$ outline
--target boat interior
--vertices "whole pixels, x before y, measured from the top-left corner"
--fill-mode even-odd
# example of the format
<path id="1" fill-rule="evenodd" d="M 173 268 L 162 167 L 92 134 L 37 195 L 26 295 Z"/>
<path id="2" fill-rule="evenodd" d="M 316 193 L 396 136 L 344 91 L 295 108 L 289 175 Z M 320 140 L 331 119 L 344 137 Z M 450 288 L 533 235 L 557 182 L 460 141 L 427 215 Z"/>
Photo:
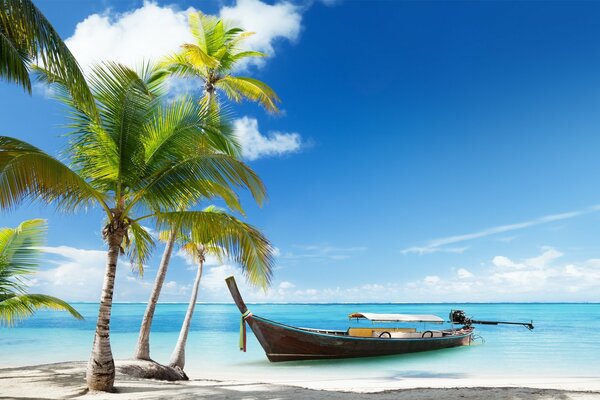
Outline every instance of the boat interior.
<path id="1" fill-rule="evenodd" d="M 436 338 L 454 335 L 460 332 L 448 329 L 444 330 L 432 330 L 418 331 L 414 328 L 384 327 L 369 327 L 367 328 L 350 328 L 346 331 L 330 330 L 323 330 L 308 328 L 298 328 L 300 329 L 312 332 L 332 335 L 358 337 L 365 338 L 391 338 L 404 339 L 427 338 Z"/>

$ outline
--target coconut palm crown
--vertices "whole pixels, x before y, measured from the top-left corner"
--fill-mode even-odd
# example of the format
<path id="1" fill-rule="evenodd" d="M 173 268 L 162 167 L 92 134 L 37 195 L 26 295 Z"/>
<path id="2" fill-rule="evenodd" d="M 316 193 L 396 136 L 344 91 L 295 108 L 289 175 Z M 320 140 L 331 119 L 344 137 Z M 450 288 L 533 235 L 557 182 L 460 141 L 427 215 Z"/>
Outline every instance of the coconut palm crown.
<path id="1" fill-rule="evenodd" d="M 71 93 L 60 77 L 47 71 L 41 78 L 53 84 L 56 94 L 70 109 L 70 140 L 65 152 L 70 161 L 70 166 L 30 144 L 11 137 L 0 136 L 0 208 L 12 208 L 24 200 L 37 200 L 54 204 L 59 210 L 72 211 L 93 207 L 103 210 L 106 218 L 102 233 L 108 249 L 106 268 L 94 343 L 87 374 L 88 388 L 95 390 L 111 391 L 113 387 L 115 372 L 109 337 L 109 326 L 117 262 L 120 254 L 126 253 L 141 271 L 154 245 L 154 240 L 143 224 L 153 225 L 158 229 L 176 227 L 185 231 L 221 229 L 222 220 L 201 211 L 178 211 L 203 199 L 221 197 L 233 210 L 242 211 L 234 188 L 247 188 L 259 204 L 265 199 L 265 189 L 261 181 L 251 169 L 233 156 L 236 148 L 234 137 L 222 131 L 222 118 L 213 117 L 196 102 L 186 97 L 167 103 L 161 101 L 162 86 L 159 74 L 153 68 L 144 68 L 139 74 L 120 64 L 106 63 L 93 69 L 89 82 L 99 115 L 96 119 Z M 236 246 L 228 246 L 227 250 L 239 255 Z M 217 120 L 217 127 L 210 122 Z"/>
<path id="2" fill-rule="evenodd" d="M 64 301 L 55 297 L 41 294 L 28 294 L 26 278 L 34 274 L 39 264 L 41 252 L 39 246 L 43 245 L 46 229 L 46 224 L 44 220 L 36 219 L 22 222 L 17 228 L 0 228 L 0 325 L 11 326 L 24 319 L 34 314 L 36 310 L 44 308 L 67 311 L 74 317 L 78 319 L 84 319 L 74 308 Z"/>
<path id="3" fill-rule="evenodd" d="M 189 14 L 189 24 L 191 32 L 195 39 L 195 43 L 189 43 L 181 45 L 181 51 L 176 54 L 166 57 L 162 65 L 175 75 L 190 78 L 200 78 L 204 85 L 202 103 L 208 105 L 218 106 L 217 92 L 222 91 L 231 101 L 240 102 L 245 99 L 257 102 L 273 113 L 279 111 L 276 103 L 280 101 L 275 91 L 262 81 L 252 78 L 232 75 L 235 69 L 243 60 L 258 57 L 266 57 L 265 53 L 249 50 L 245 50 L 240 47 L 243 41 L 253 34 L 236 27 L 229 27 L 223 20 L 197 12 Z"/>

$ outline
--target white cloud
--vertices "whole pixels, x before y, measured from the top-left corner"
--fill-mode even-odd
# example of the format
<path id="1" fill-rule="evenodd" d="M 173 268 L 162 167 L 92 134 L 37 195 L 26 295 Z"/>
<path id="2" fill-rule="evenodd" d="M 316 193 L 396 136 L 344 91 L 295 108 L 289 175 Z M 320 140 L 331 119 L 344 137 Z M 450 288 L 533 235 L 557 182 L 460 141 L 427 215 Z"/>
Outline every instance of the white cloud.
<path id="1" fill-rule="evenodd" d="M 258 127 L 258 122 L 255 118 L 243 117 L 234 121 L 234 130 L 239 140 L 243 150 L 243 156 L 251 161 L 262 157 L 271 156 L 276 156 L 299 151 L 302 145 L 301 136 L 297 133 L 269 132 L 266 136 L 261 134 Z"/>
<path id="2" fill-rule="evenodd" d="M 278 289 L 288 289 L 293 288 L 296 286 L 290 282 L 286 281 L 284 281 L 280 283 L 278 287 L 280 288 Z"/>
<path id="3" fill-rule="evenodd" d="M 413 246 L 415 247 L 410 247 L 402 250 L 401 252 L 404 254 L 415 253 L 420 255 L 436 253 L 450 253 L 461 254 L 465 252 L 468 248 L 467 246 L 463 247 L 442 247 L 420 246 Z"/>
<path id="4" fill-rule="evenodd" d="M 358 254 L 362 253 L 368 249 L 362 246 L 352 247 L 339 247 L 327 245 L 300 245 L 295 247 L 299 249 L 299 252 L 284 252 L 280 254 L 280 259 L 289 261 L 304 260 L 309 259 L 313 262 L 346 260 L 351 258 Z"/>
<path id="5" fill-rule="evenodd" d="M 534 268 L 544 268 L 554 260 L 564 255 L 562 253 L 551 247 L 545 247 L 542 254 L 536 257 L 530 258 L 525 261 L 525 264 Z"/>
<path id="6" fill-rule="evenodd" d="M 189 269 L 195 271 L 198 267 L 198 263 L 193 258 L 190 254 L 179 248 L 175 253 L 175 257 L 176 256 L 185 261 L 185 263 L 190 267 Z M 205 258 L 204 266 L 211 266 L 220 265 L 218 258 L 213 255 L 208 254 Z"/>
<path id="7" fill-rule="evenodd" d="M 274 4 L 265 3 L 258 0 L 238 0 L 234 6 L 228 7 L 223 7 L 220 11 L 220 17 L 226 20 L 230 21 L 248 31 L 256 33 L 243 42 L 248 48 L 264 52 L 272 57 L 275 53 L 274 44 L 277 40 L 285 39 L 291 41 L 297 41 L 301 30 L 302 13 L 300 8 L 288 2 L 278 2 Z M 261 59 L 255 59 L 251 62 L 258 66 L 265 62 Z"/>
<path id="8" fill-rule="evenodd" d="M 459 268 L 457 271 L 457 276 L 461 279 L 466 279 L 473 278 L 474 276 L 474 274 L 468 270 L 464 268 Z"/>
<path id="9" fill-rule="evenodd" d="M 426 276 L 423 281 L 427 285 L 434 285 L 440 282 L 441 280 L 442 279 L 438 276 Z"/>
<path id="10" fill-rule="evenodd" d="M 100 298 L 106 263 L 106 251 L 87 249 L 80 249 L 67 246 L 41 247 L 46 255 L 46 266 L 37 271 L 31 283 L 34 291 L 59 297 L 69 301 L 96 301 Z M 134 301 L 145 300 L 149 293 L 151 284 L 147 279 L 143 279 L 132 273 L 128 260 L 121 259 L 119 263 L 115 285 L 115 301 Z"/>
<path id="11" fill-rule="evenodd" d="M 495 256 L 492 260 L 493 265 L 500 267 L 506 268 L 521 269 L 527 267 L 523 264 L 519 264 L 514 262 L 510 259 L 508 257 L 502 256 Z"/>
<path id="12" fill-rule="evenodd" d="M 426 245 L 411 247 L 402 250 L 402 254 L 416 253 L 421 255 L 438 252 L 458 252 L 462 253 L 467 248 L 449 248 L 444 246 L 477 239 L 501 233 L 524 229 L 530 227 L 557 221 L 569 219 L 594 212 L 600 211 L 600 205 L 595 205 L 584 209 L 569 212 L 544 216 L 527 221 L 518 223 L 498 226 L 482 230 L 477 232 L 440 238 L 429 241 Z M 460 249 L 462 251 L 454 251 Z"/>
<path id="13" fill-rule="evenodd" d="M 187 24 L 187 14 L 194 9 L 180 10 L 172 6 L 161 6 L 153 2 L 145 2 L 142 7 L 123 13 L 117 13 L 107 10 L 101 14 L 92 14 L 77 24 L 74 34 L 66 40 L 66 43 L 84 69 L 89 69 L 92 64 L 105 60 L 117 61 L 133 67 L 144 61 L 155 60 L 167 54 L 178 50 L 180 45 L 193 40 Z"/>
<path id="14" fill-rule="evenodd" d="M 109 60 L 118 61 L 134 68 L 144 61 L 155 60 L 167 54 L 177 51 L 183 43 L 194 42 L 188 27 L 188 14 L 197 10 L 191 7 L 184 10 L 171 5 L 162 6 L 152 1 L 146 1 L 141 7 L 120 14 L 108 9 L 103 12 L 90 15 L 76 25 L 75 32 L 67 39 L 66 43 L 84 69 L 88 71 L 91 65 L 100 61 Z M 299 38 L 302 16 L 301 9 L 288 2 L 280 2 L 273 4 L 264 3 L 258 0 L 240 0 L 232 7 L 223 7 L 220 11 L 220 16 L 237 24 L 245 29 L 257 32 L 245 42 L 248 46 L 267 53 L 271 56 L 275 54 L 274 43 L 279 40 L 295 41 Z M 261 65 L 265 62 L 260 59 L 254 64 Z"/>

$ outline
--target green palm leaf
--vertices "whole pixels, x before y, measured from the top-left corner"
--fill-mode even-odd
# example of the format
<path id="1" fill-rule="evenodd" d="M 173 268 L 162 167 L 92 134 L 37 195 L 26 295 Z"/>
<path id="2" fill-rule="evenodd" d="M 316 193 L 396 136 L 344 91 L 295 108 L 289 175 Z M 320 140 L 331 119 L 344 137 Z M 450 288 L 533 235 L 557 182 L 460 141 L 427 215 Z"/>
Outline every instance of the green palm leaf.
<path id="1" fill-rule="evenodd" d="M 158 225 L 163 228 L 178 226 L 183 235 L 188 235 L 188 242 L 211 245 L 217 256 L 230 259 L 239 265 L 250 283 L 265 288 L 270 284 L 273 267 L 273 248 L 268 240 L 258 229 L 237 219 L 230 215 L 215 209 L 206 209 L 202 211 L 187 211 L 163 213 L 157 214 Z"/>
<path id="2" fill-rule="evenodd" d="M 51 24 L 33 3 L 31 0 L 0 0 L 0 77 L 18 83 L 31 94 L 31 84 L 29 76 L 25 72 L 33 61 L 37 62 L 54 74 L 61 77 L 69 86 L 75 98 L 82 103 L 87 103 L 89 107 L 93 109 L 94 100 L 76 60 Z"/>
<path id="3" fill-rule="evenodd" d="M 104 204 L 103 196 L 88 184 L 85 180 L 59 161 L 33 146 L 20 140 L 0 135 L 0 208 L 13 208 L 25 199 L 36 200 L 40 199 L 47 202 L 55 202 L 65 211 L 74 211 L 77 207 L 88 204 L 94 199 Z"/>
<path id="4" fill-rule="evenodd" d="M 17 228 L 0 228 L 0 294 L 13 291 L 24 292 L 25 288 L 25 283 L 24 278 L 34 272 L 39 262 L 40 254 L 39 247 L 43 245 L 46 231 L 46 221 L 39 219 L 23 221 Z"/>
<path id="5" fill-rule="evenodd" d="M 259 103 L 265 107 L 268 110 L 273 112 L 278 110 L 276 103 L 280 101 L 279 97 L 276 94 L 268 85 L 256 79 L 245 77 L 241 77 L 225 76 L 216 83 L 216 86 L 222 89 L 231 100 L 238 102 L 245 98 Z"/>
<path id="6" fill-rule="evenodd" d="M 12 326 L 24 319 L 34 314 L 37 309 L 47 309 L 67 311 L 77 319 L 82 320 L 83 316 L 67 303 L 62 300 L 52 296 L 37 294 L 3 295 L 0 294 L 0 326 Z"/>
<path id="7" fill-rule="evenodd" d="M 136 269 L 140 275 L 143 275 L 144 270 L 144 266 L 148 261 L 155 246 L 154 240 L 150 232 L 140 224 L 138 222 L 132 221 L 129 228 L 130 235 L 127 238 L 125 245 L 125 249 L 126 253 L 130 259 L 132 267 Z"/>
<path id="8" fill-rule="evenodd" d="M 237 102 L 246 99 L 258 102 L 271 112 L 278 112 L 276 103 L 280 101 L 274 91 L 265 83 L 255 79 L 241 77 L 237 78 L 232 77 L 231 73 L 242 60 L 257 57 L 265 57 L 264 53 L 251 50 L 242 50 L 238 48 L 241 42 L 253 34 L 253 32 L 245 32 L 239 28 L 229 28 L 225 22 L 219 19 L 198 13 L 191 13 L 189 19 L 190 29 L 195 39 L 195 43 L 182 45 L 182 50 L 177 54 L 169 56 L 162 60 L 161 65 L 173 75 L 189 78 L 199 78 L 203 80 L 205 93 L 200 103 L 208 108 L 219 109 L 219 104 L 215 91 L 219 89 L 225 92 L 228 98 Z"/>

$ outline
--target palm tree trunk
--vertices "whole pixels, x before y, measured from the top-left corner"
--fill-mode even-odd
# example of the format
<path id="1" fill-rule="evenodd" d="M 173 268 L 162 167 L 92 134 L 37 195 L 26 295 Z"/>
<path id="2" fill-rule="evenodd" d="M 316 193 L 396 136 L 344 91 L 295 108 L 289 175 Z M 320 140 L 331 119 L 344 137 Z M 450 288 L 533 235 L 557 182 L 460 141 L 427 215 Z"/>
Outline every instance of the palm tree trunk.
<path id="1" fill-rule="evenodd" d="M 178 369 L 183 370 L 185 363 L 185 348 L 191 322 L 196 302 L 203 269 L 203 255 L 199 259 L 199 265 L 187 311 L 183 322 L 178 340 L 171 356 L 170 366 Z"/>
<path id="2" fill-rule="evenodd" d="M 110 334 L 110 321 L 116 270 L 123 235 L 119 233 L 112 235 L 109 239 L 109 247 L 107 255 L 107 263 L 102 291 L 99 311 L 96 328 L 92 351 L 87 367 L 86 379 L 89 390 L 105 391 L 108 392 L 113 391 L 115 372 L 115 367 L 111 349 L 109 334 Z"/>
<path id="3" fill-rule="evenodd" d="M 134 356 L 135 359 L 151 360 L 150 353 L 149 339 L 153 318 L 160 293 L 165 279 L 173 249 L 176 236 L 176 232 L 174 229 L 170 234 L 164 250 L 163 254 L 157 273 L 154 284 L 145 312 L 140 329 L 138 340 Z"/>

